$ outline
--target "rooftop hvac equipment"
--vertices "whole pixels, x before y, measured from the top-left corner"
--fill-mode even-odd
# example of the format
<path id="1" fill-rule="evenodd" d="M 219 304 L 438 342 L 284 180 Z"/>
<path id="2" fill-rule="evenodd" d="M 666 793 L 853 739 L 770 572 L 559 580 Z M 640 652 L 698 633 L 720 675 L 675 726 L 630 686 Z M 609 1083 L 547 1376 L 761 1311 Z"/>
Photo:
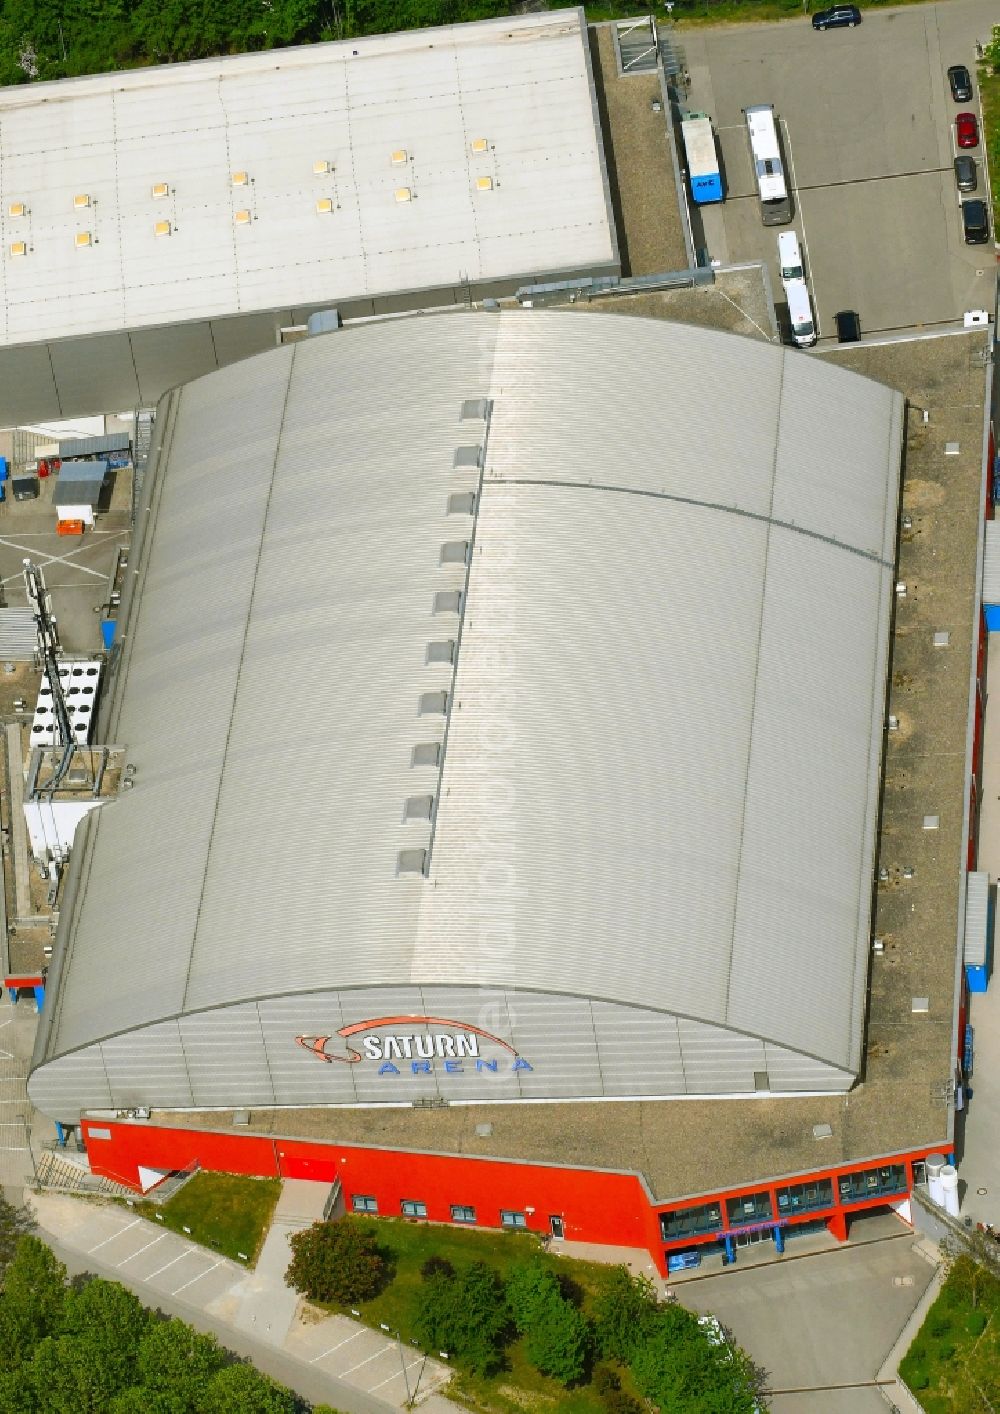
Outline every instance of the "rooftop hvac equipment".
<path id="1" fill-rule="evenodd" d="M 486 192 L 492 190 L 494 185 L 492 177 L 488 176 L 481 176 L 476 179 L 475 187 L 478 192 Z"/>
<path id="2" fill-rule="evenodd" d="M 436 641 L 428 643 L 424 662 L 428 665 L 434 663 L 443 663 L 450 664 L 454 662 L 456 645 L 454 640 L 447 640 L 443 641 Z"/>
<path id="3" fill-rule="evenodd" d="M 10 255 L 15 258 L 25 256 L 27 252 L 27 244 L 23 241 L 15 241 L 10 244 Z"/>
<path id="4" fill-rule="evenodd" d="M 397 858 L 397 866 L 396 871 L 397 877 L 401 875 L 423 875 L 426 867 L 427 849 L 420 848 L 399 851 Z"/>
<path id="5" fill-rule="evenodd" d="M 234 223 L 237 225 L 243 225 L 248 224 L 251 220 L 251 212 L 247 209 L 239 209 L 234 214 Z"/>
<path id="6" fill-rule="evenodd" d="M 168 197 L 170 193 L 169 183 L 164 182 L 160 182 L 153 185 L 151 189 L 151 195 L 153 199 L 164 199 Z"/>
<path id="7" fill-rule="evenodd" d="M 448 706 L 448 691 L 434 691 L 420 694 L 418 709 L 418 715 L 446 715 Z"/>
<path id="8" fill-rule="evenodd" d="M 474 492 L 467 493 L 456 493 L 449 496 L 447 503 L 447 515 L 474 515 L 476 498 Z"/>
<path id="9" fill-rule="evenodd" d="M 433 614 L 449 613 L 460 614 L 462 606 L 462 591 L 458 590 L 440 591 L 435 594 L 433 604 Z"/>
<path id="10" fill-rule="evenodd" d="M 482 458 L 482 448 L 479 444 L 474 446 L 461 446 L 456 449 L 453 458 L 453 468 L 459 470 L 480 470 Z"/>
<path id="11" fill-rule="evenodd" d="M 411 755 L 411 767 L 423 766 L 438 767 L 440 760 L 441 748 L 440 743 L 421 743 L 414 746 Z"/>
<path id="12" fill-rule="evenodd" d="M 397 149 L 392 152 L 391 157 L 391 164 L 397 166 L 406 164 L 408 155 L 406 149 Z"/>
<path id="13" fill-rule="evenodd" d="M 325 175 L 329 173 L 333 170 L 331 163 L 324 159 L 319 159 L 314 162 L 313 167 L 313 171 L 314 175 Z"/>
<path id="14" fill-rule="evenodd" d="M 243 170 L 237 170 L 232 173 L 232 187 L 242 187 L 249 184 L 249 177 L 247 171 Z"/>
<path id="15" fill-rule="evenodd" d="M 403 816 L 404 822 L 412 820 L 429 820 L 433 814 L 434 800 L 433 795 L 428 794 L 406 798 Z"/>
<path id="16" fill-rule="evenodd" d="M 91 207 L 91 198 L 89 194 L 85 193 L 74 195 L 73 204 L 75 210 L 85 209 Z"/>
<path id="17" fill-rule="evenodd" d="M 75 246 L 80 249 L 89 247 L 93 244 L 92 237 L 91 231 L 81 231 L 76 233 L 75 240 Z"/>
<path id="18" fill-rule="evenodd" d="M 324 197 L 316 200 L 315 205 L 316 214 L 332 214 L 334 210 L 334 204 L 332 199 L 328 197 Z"/>
<path id="19" fill-rule="evenodd" d="M 412 197 L 412 193 L 410 187 L 402 187 L 395 190 L 395 199 L 397 203 L 409 203 Z"/>
<path id="20" fill-rule="evenodd" d="M 490 410 L 490 400 L 486 398 L 465 399 L 461 404 L 460 419 L 464 421 L 485 421 Z"/>
<path id="21" fill-rule="evenodd" d="M 24 217 L 26 214 L 26 205 L 22 202 L 14 202 L 9 205 L 8 212 L 10 218 L 17 219 Z"/>
<path id="22" fill-rule="evenodd" d="M 471 152 L 476 155 L 481 155 L 487 152 L 489 147 L 488 139 L 480 137 L 472 140 L 471 145 Z"/>
<path id="23" fill-rule="evenodd" d="M 169 236 L 172 230 L 171 222 L 168 220 L 163 220 L 155 223 L 154 228 L 154 234 L 156 237 Z"/>
<path id="24" fill-rule="evenodd" d="M 457 564 L 464 565 L 468 563 L 470 552 L 470 541 L 459 541 L 447 542 L 442 545 L 440 553 L 440 564 L 445 565 Z"/>

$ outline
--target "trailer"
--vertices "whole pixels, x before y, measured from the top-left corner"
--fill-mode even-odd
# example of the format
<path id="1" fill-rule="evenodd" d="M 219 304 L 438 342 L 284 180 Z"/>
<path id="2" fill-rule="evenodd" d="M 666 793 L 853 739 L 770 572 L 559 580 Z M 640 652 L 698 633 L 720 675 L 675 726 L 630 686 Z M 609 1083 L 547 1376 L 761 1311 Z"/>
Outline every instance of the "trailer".
<path id="1" fill-rule="evenodd" d="M 681 121 L 681 132 L 684 145 L 690 189 L 694 201 L 698 204 L 720 202 L 724 199 L 720 167 L 715 139 L 710 118 L 704 114 L 692 114 Z"/>

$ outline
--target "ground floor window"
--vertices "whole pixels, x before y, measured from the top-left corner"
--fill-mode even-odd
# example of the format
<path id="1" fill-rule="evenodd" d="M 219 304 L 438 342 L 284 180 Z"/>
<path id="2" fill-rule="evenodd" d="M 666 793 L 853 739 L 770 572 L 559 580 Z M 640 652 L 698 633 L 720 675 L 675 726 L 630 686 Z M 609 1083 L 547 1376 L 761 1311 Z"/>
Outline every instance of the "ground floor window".
<path id="1" fill-rule="evenodd" d="M 723 1224 L 721 1203 L 715 1202 L 704 1205 L 673 1211 L 661 1212 L 660 1221 L 662 1237 L 666 1241 L 681 1239 L 698 1234 L 720 1230 Z"/>
<path id="2" fill-rule="evenodd" d="M 729 1226 L 734 1227 L 765 1222 L 773 1218 L 770 1197 L 766 1191 L 758 1193 L 741 1195 L 727 1199 L 727 1209 Z"/>
<path id="3" fill-rule="evenodd" d="M 500 1217 L 502 1226 L 512 1228 L 526 1228 L 526 1213 L 508 1210 L 501 1210 Z"/>
<path id="4" fill-rule="evenodd" d="M 451 1217 L 453 1221 L 463 1223 L 470 1223 L 474 1224 L 476 1221 L 476 1210 L 474 1206 L 466 1205 L 451 1205 Z"/>
<path id="5" fill-rule="evenodd" d="M 376 1198 L 371 1196 L 357 1195 L 352 1196 L 352 1207 L 355 1212 L 368 1213 L 378 1213 L 378 1206 Z"/>
<path id="6" fill-rule="evenodd" d="M 881 1196 L 906 1192 L 907 1182 L 905 1165 L 893 1164 L 858 1172 L 839 1176 L 838 1183 L 841 1203 L 850 1204 Z"/>
<path id="7" fill-rule="evenodd" d="M 777 1201 L 779 1214 L 783 1216 L 800 1211 L 806 1211 L 833 1206 L 833 1187 L 831 1178 L 825 1178 L 777 1189 Z"/>
<path id="8" fill-rule="evenodd" d="M 427 1214 L 426 1205 L 424 1202 L 417 1200 L 402 1200 L 401 1205 L 402 1214 L 407 1217 L 426 1218 Z"/>

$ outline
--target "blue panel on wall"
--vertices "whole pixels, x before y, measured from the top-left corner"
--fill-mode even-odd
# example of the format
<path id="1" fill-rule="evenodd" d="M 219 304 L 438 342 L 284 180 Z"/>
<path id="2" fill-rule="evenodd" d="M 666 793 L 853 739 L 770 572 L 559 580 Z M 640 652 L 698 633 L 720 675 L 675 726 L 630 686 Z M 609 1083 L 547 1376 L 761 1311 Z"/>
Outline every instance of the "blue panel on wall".
<path id="1" fill-rule="evenodd" d="M 1000 605 L 983 604 L 986 629 L 991 632 L 1000 631 Z"/>
<path id="2" fill-rule="evenodd" d="M 117 620 L 102 617 L 101 624 L 101 632 L 105 650 L 110 651 L 115 639 L 117 624 Z"/>

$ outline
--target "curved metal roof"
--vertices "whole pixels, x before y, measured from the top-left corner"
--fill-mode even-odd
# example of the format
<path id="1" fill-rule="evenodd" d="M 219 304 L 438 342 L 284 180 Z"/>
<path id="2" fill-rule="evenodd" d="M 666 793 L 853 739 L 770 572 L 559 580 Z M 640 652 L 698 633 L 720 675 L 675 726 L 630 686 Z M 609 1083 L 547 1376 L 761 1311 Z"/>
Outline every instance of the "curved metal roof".
<path id="1" fill-rule="evenodd" d="M 863 1019 L 899 481 L 902 398 L 891 390 L 797 352 L 703 329 L 587 311 L 446 314 L 352 327 L 217 371 L 171 395 L 160 412 L 163 443 L 105 737 L 128 745 L 135 788 L 92 818 L 72 863 L 52 999 L 45 1011 L 35 1063 L 171 1017 L 271 996 L 397 984 L 516 987 L 651 1008 L 759 1037 L 849 1070 L 857 1068 Z M 428 875 L 396 873 L 399 853 L 428 850 Z M 411 764 L 415 745 L 442 743 L 443 766 Z M 435 818 L 406 818 L 406 800 L 434 795 Z M 461 613 L 435 612 L 437 594 L 462 589 Z M 466 400 L 491 399 L 489 420 L 460 418 Z M 457 643 L 456 661 L 427 661 L 429 642 Z M 425 712 L 424 694 L 448 693 L 446 715 Z"/>

